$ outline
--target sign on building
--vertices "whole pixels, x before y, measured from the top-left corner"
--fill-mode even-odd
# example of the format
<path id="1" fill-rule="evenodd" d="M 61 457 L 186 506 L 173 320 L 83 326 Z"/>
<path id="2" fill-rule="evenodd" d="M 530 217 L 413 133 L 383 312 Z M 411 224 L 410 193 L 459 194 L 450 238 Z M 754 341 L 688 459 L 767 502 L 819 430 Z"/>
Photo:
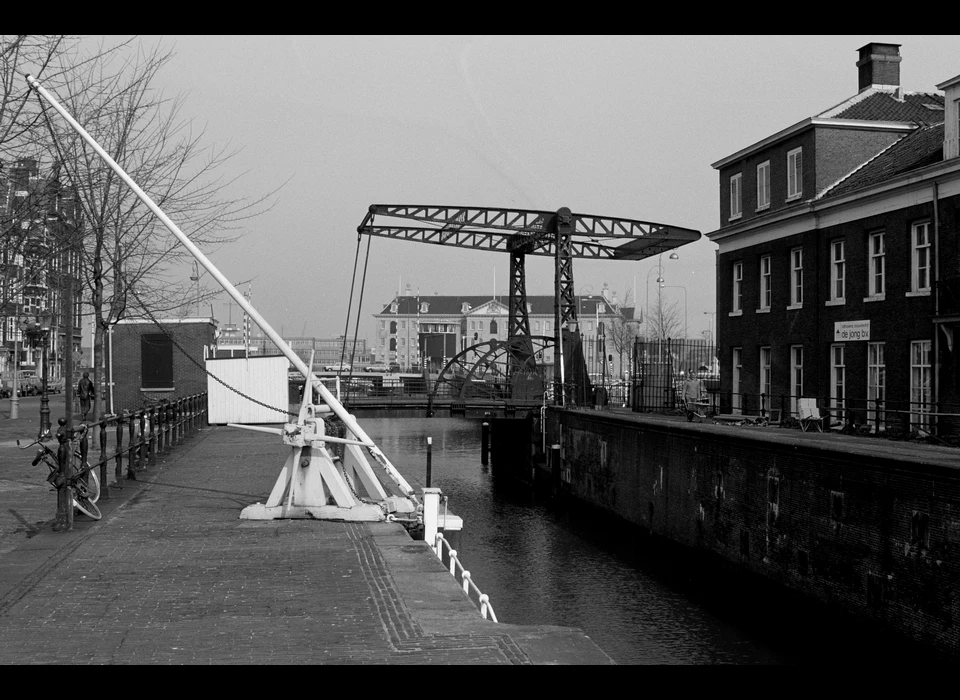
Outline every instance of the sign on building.
<path id="1" fill-rule="evenodd" d="M 835 322 L 835 341 L 870 341 L 870 320 L 858 320 L 856 321 L 845 321 Z"/>

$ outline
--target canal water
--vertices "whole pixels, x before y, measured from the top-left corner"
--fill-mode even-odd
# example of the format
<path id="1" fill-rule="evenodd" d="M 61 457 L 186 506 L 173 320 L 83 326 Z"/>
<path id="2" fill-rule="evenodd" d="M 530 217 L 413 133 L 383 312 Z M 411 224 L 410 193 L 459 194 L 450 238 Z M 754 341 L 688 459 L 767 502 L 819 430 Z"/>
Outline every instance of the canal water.
<path id="1" fill-rule="evenodd" d="M 432 437 L 432 485 L 440 488 L 449 500 L 449 510 L 464 519 L 460 550 L 462 560 L 477 585 L 490 599 L 500 622 L 529 625 L 560 625 L 580 628 L 619 664 L 773 664 L 794 662 L 797 658 L 773 640 L 765 639 L 696 599 L 696 594 L 663 564 L 663 556 L 636 548 L 611 525 L 597 525 L 590 516 L 573 514 L 536 499 L 529 491 L 501 483 L 480 461 L 480 421 L 471 418 L 362 418 L 363 427 L 412 485 L 426 483 L 426 437 Z"/>
<path id="2" fill-rule="evenodd" d="M 449 500 L 449 510 L 464 519 L 460 550 L 462 561 L 480 590 L 488 594 L 500 622 L 528 625 L 556 625 L 580 628 L 619 664 L 836 664 L 884 662 L 888 657 L 902 664 L 911 654 L 854 628 L 849 620 L 826 614 L 767 586 L 748 585 L 690 560 L 689 554 L 659 543 L 638 528 L 628 532 L 621 524 L 600 521 L 596 514 L 563 507 L 495 477 L 491 468 L 480 464 L 480 420 L 465 418 L 360 418 L 364 429 L 389 457 L 412 486 L 423 486 L 426 479 L 426 437 L 432 437 L 432 482 Z"/>

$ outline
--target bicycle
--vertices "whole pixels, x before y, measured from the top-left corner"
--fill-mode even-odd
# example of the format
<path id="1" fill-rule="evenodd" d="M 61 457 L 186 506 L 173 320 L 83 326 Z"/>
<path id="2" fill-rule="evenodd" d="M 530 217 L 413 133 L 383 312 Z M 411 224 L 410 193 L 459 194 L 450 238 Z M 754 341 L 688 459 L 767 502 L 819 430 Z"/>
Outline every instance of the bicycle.
<path id="1" fill-rule="evenodd" d="M 74 459 L 82 462 L 82 466 L 76 470 L 69 484 L 72 492 L 73 505 L 80 511 L 95 520 L 100 520 L 102 515 L 96 503 L 99 499 L 101 489 L 100 481 L 95 469 L 86 461 L 82 461 L 82 456 L 79 448 L 74 451 Z M 46 480 L 52 485 L 57 486 L 56 482 L 59 466 L 57 453 L 38 439 L 19 449 L 28 449 L 36 444 L 40 448 L 32 462 L 34 467 L 42 461 L 48 466 L 50 472 Z M 86 425 L 81 425 L 77 432 L 81 437 L 87 429 Z"/>

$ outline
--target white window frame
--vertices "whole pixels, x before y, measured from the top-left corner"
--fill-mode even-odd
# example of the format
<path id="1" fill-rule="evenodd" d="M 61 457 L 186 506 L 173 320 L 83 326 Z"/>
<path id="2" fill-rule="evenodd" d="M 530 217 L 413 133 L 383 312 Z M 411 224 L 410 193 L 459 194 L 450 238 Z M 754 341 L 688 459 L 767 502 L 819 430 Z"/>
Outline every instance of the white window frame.
<path id="1" fill-rule="evenodd" d="M 793 345 L 790 350 L 791 364 L 791 413 L 794 417 L 798 416 L 798 400 L 803 397 L 803 345 Z"/>
<path id="2" fill-rule="evenodd" d="M 772 350 L 771 346 L 760 346 L 760 360 L 759 389 L 761 403 L 759 407 L 768 415 L 771 403 L 772 355 Z"/>
<path id="3" fill-rule="evenodd" d="M 742 347 L 732 348 L 732 384 L 731 407 L 731 413 L 740 414 L 742 410 L 741 383 L 742 383 L 742 365 L 743 351 Z"/>
<path id="4" fill-rule="evenodd" d="M 736 173 L 730 177 L 730 213 L 729 220 L 739 219 L 742 215 L 742 173 Z"/>
<path id="5" fill-rule="evenodd" d="M 930 221 L 921 221 L 913 224 L 911 228 L 911 294 L 916 295 L 929 295 L 931 287 L 930 275 L 931 269 Z"/>
<path id="6" fill-rule="evenodd" d="M 910 414 L 911 428 L 930 429 L 930 419 L 928 415 L 932 408 L 932 389 L 931 340 L 912 341 L 910 351 Z"/>
<path id="7" fill-rule="evenodd" d="M 729 315 L 740 315 L 742 312 L 742 295 L 743 273 L 743 261 L 735 261 L 732 266 L 733 284 L 733 289 L 732 310 Z"/>
<path id="8" fill-rule="evenodd" d="M 761 257 L 760 262 L 760 303 L 759 310 L 769 312 L 771 304 L 772 294 L 772 259 L 770 255 Z"/>
<path id="9" fill-rule="evenodd" d="M 870 234 L 868 238 L 868 258 L 868 294 L 864 301 L 876 301 L 885 299 L 885 231 L 877 231 Z"/>
<path id="10" fill-rule="evenodd" d="M 791 302 L 787 309 L 797 309 L 802 308 L 803 300 L 803 248 L 795 248 L 790 251 L 791 281 Z"/>
<path id="11" fill-rule="evenodd" d="M 885 425 L 884 417 L 885 413 L 884 406 L 886 395 L 885 360 L 885 342 L 868 342 L 867 365 L 867 394 L 868 403 L 867 420 L 869 426 L 873 427 L 877 425 L 876 399 L 880 399 L 879 424 L 881 428 Z"/>
<path id="12" fill-rule="evenodd" d="M 836 416 L 842 420 L 842 413 L 845 408 L 845 344 L 839 343 L 830 345 L 830 409 L 836 412 Z"/>
<path id="13" fill-rule="evenodd" d="M 796 148 L 787 152 L 787 201 L 798 199 L 802 196 L 802 148 Z"/>
<path id="14" fill-rule="evenodd" d="M 830 242 L 830 283 L 829 298 L 826 304 L 845 304 L 845 239 L 837 239 Z"/>
<path id="15" fill-rule="evenodd" d="M 757 182 L 757 203 L 756 210 L 761 211 L 770 208 L 770 161 L 768 160 L 758 165 L 756 170 Z"/>

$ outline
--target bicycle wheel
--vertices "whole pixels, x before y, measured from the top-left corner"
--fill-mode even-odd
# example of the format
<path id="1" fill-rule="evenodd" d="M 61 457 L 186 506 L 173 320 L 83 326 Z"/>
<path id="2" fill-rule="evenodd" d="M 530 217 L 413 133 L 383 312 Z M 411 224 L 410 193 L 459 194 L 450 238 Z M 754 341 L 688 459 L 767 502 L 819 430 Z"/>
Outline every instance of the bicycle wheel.
<path id="1" fill-rule="evenodd" d="M 102 518 L 102 514 L 96 504 L 91 501 L 87 495 L 81 495 L 75 488 L 73 502 L 75 507 L 77 508 L 82 512 L 95 520 L 99 520 Z"/>
<path id="2" fill-rule="evenodd" d="M 92 503 L 95 503 L 99 500 L 101 489 L 100 481 L 95 468 L 87 472 L 80 480 L 85 480 L 86 490 L 87 488 L 87 496 Z"/>

